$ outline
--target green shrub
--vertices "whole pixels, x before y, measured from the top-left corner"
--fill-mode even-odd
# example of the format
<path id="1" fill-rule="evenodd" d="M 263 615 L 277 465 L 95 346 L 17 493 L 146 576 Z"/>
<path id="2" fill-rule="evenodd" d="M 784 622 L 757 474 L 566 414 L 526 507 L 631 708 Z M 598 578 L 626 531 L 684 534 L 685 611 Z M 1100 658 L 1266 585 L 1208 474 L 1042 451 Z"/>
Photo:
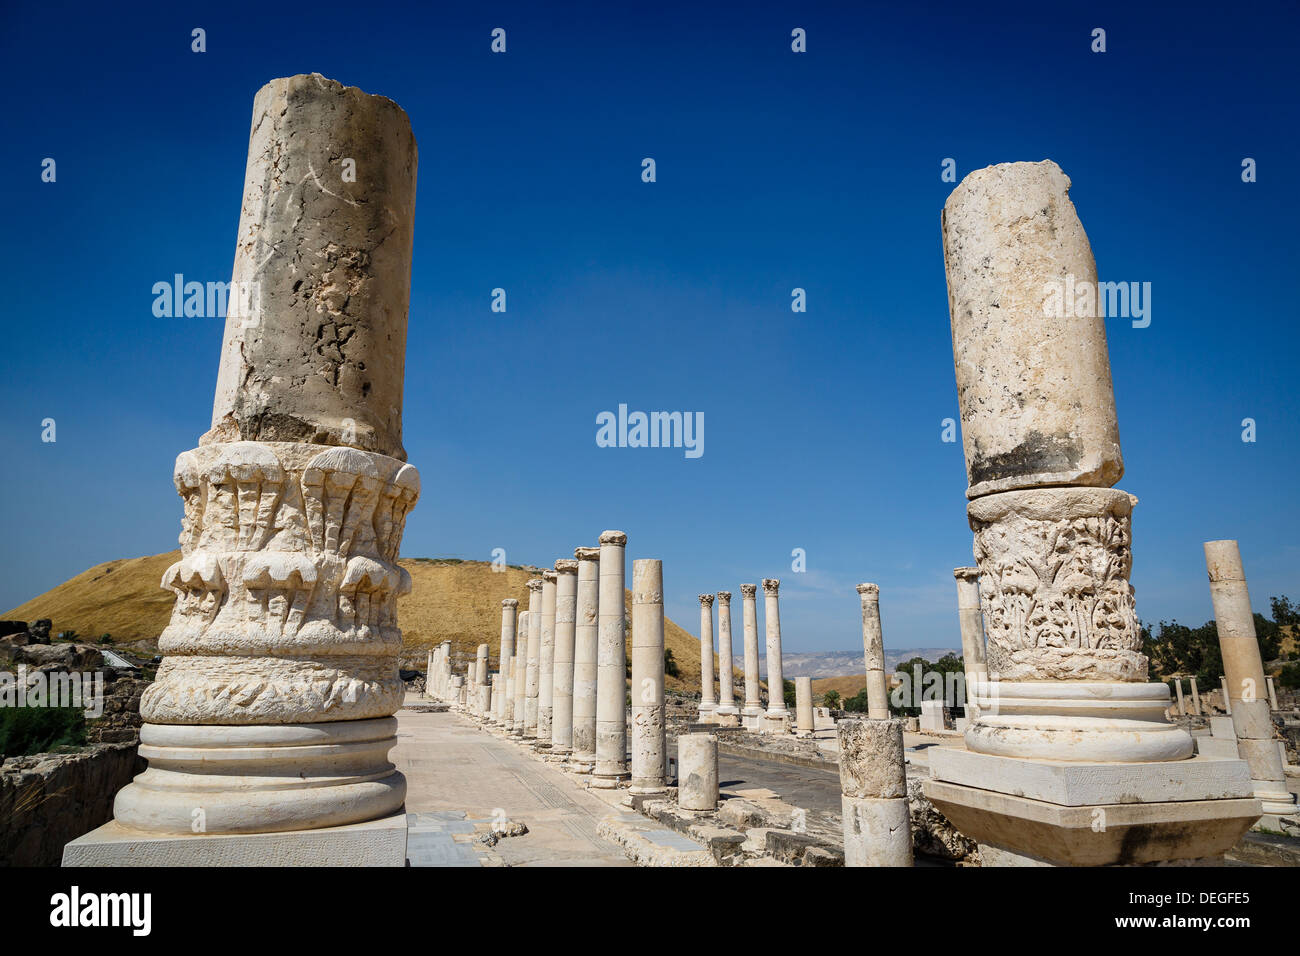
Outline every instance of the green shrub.
<path id="1" fill-rule="evenodd" d="M 77 707 L 0 707 L 0 752 L 9 757 L 53 752 L 62 748 L 82 746 L 86 743 L 85 715 L 82 709 Z"/>

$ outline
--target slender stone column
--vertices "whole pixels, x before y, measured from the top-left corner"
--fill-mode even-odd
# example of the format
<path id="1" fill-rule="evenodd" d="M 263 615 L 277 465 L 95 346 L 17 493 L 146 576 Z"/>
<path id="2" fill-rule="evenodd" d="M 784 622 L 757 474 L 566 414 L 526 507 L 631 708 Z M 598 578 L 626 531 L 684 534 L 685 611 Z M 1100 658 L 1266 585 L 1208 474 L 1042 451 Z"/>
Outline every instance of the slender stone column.
<path id="1" fill-rule="evenodd" d="M 664 702 L 664 622 L 662 561 L 655 559 L 634 560 L 633 579 L 632 660 L 632 774 L 630 793 L 652 794 L 665 792 L 666 746 Z"/>
<path id="2" fill-rule="evenodd" d="M 910 818 L 907 794 L 902 721 L 896 719 L 874 720 L 841 720 L 837 725 L 845 858 L 845 866 L 913 866 Z"/>
<path id="3" fill-rule="evenodd" d="M 500 725 L 500 716 L 499 718 L 502 690 L 502 676 L 500 672 L 495 672 L 490 675 L 489 686 L 490 698 L 490 708 L 488 712 L 488 722 L 494 726 Z"/>
<path id="4" fill-rule="evenodd" d="M 779 608 L 779 579 L 763 579 L 762 583 L 765 599 L 765 623 L 768 687 L 768 707 L 764 716 L 762 728 L 765 733 L 785 733 L 789 728 L 789 711 L 785 705 Z"/>
<path id="5" fill-rule="evenodd" d="M 700 594 L 699 598 L 701 610 L 700 619 L 701 693 L 701 700 L 699 706 L 699 714 L 701 722 L 709 723 L 714 722 L 714 715 L 717 705 L 714 689 L 714 676 L 713 623 L 712 608 L 714 600 L 714 594 Z"/>
<path id="6" fill-rule="evenodd" d="M 867 696 L 869 718 L 882 720 L 889 718 L 888 691 L 883 644 L 883 635 L 879 610 L 879 587 L 873 583 L 861 583 L 856 588 L 860 596 Z"/>
<path id="7" fill-rule="evenodd" d="M 622 531 L 608 530 L 600 535 L 598 622 L 598 668 L 596 731 L 596 763 L 591 786 L 603 789 L 614 789 L 627 779 L 627 710 L 625 560 L 626 535 Z"/>
<path id="8" fill-rule="evenodd" d="M 810 676 L 795 677 L 796 691 L 796 731 L 801 736 L 810 736 L 814 732 L 815 724 L 812 701 L 812 689 Z"/>
<path id="9" fill-rule="evenodd" d="M 529 612 L 526 610 L 519 612 L 517 622 L 516 650 L 513 683 L 513 718 L 511 724 L 511 737 L 522 737 L 524 733 L 526 702 L 526 675 L 528 655 L 529 631 Z"/>
<path id="10" fill-rule="evenodd" d="M 554 692 L 554 665 L 557 576 L 555 570 L 544 570 L 542 577 L 542 596 L 540 626 L 539 687 L 537 742 L 537 750 L 549 750 L 551 746 Z"/>
<path id="11" fill-rule="evenodd" d="M 1231 698 L 1228 689 L 1228 685 L 1226 675 L 1221 678 L 1221 693 L 1224 703 L 1225 711 L 1228 716 L 1232 715 Z"/>
<path id="12" fill-rule="evenodd" d="M 1175 688 L 1177 704 L 1177 711 L 1180 716 L 1186 716 L 1186 710 L 1181 678 L 1175 678 Z"/>
<path id="13" fill-rule="evenodd" d="M 590 773 L 594 769 L 596 758 L 596 736 L 599 635 L 598 619 L 599 597 L 599 548 L 581 547 L 574 550 L 578 564 L 577 581 L 573 691 L 573 752 L 570 762 L 576 773 Z"/>
<path id="14" fill-rule="evenodd" d="M 573 731 L 573 704 L 577 577 L 578 563 L 575 559 L 562 559 L 555 562 L 555 571 L 557 575 L 553 673 L 553 700 L 551 754 L 568 756 L 572 751 Z"/>
<path id="15" fill-rule="evenodd" d="M 472 708 L 479 716 L 486 716 L 484 690 L 488 685 L 488 660 L 491 647 L 486 643 L 482 643 L 478 646 L 476 660 L 474 666 L 474 675 L 473 679 L 475 696 Z"/>
<path id="16" fill-rule="evenodd" d="M 339 826 L 391 816 L 403 805 L 407 783 L 388 758 L 404 693 L 397 666 L 401 642 L 395 602 L 412 584 L 396 560 L 407 516 L 420 494 L 419 474 L 405 459 L 401 420 L 417 155 L 409 120 L 394 102 L 313 74 L 274 79 L 256 93 L 231 287 L 209 431 L 177 458 L 172 478 L 183 505 L 180 560 L 165 571 L 160 585 L 176 595 L 172 617 L 157 642 L 163 661 L 141 700 L 141 747 L 149 767 L 116 796 L 116 823 L 138 830 L 191 837 L 197 808 L 202 808 L 205 834 L 272 832 Z M 353 183 L 338 182 L 337 156 L 354 157 L 361 173 Z"/>
<path id="17" fill-rule="evenodd" d="M 1200 716 L 1202 715 L 1201 707 L 1196 678 L 1194 676 L 1189 679 L 1192 701 L 1193 711 L 1195 715 Z"/>
<path id="18" fill-rule="evenodd" d="M 954 569 L 958 595 L 959 622 L 963 653 L 964 707 L 968 720 L 978 716 L 978 707 L 973 698 L 972 689 L 978 682 L 987 680 L 987 667 L 985 659 L 985 640 L 983 618 L 979 595 L 978 568 L 962 567 Z"/>
<path id="19" fill-rule="evenodd" d="M 719 681 L 719 700 L 715 713 L 719 726 L 737 726 L 739 712 L 735 702 L 733 675 L 733 653 L 731 611 L 730 603 L 732 596 L 731 592 L 717 591 L 718 607 Z"/>
<path id="20" fill-rule="evenodd" d="M 540 678 L 542 585 L 542 578 L 528 580 L 527 585 L 529 592 L 529 629 L 525 683 L 525 708 L 524 739 L 535 741 L 538 737 Z"/>
<path id="21" fill-rule="evenodd" d="M 515 652 L 518 601 L 512 598 L 502 599 L 502 618 L 499 654 L 499 669 L 503 676 L 500 696 L 494 693 L 494 698 L 498 699 L 497 716 L 501 723 L 508 727 L 513 717 L 513 682 L 511 676 L 509 663 Z"/>
<path id="22" fill-rule="evenodd" d="M 678 805 L 681 809 L 695 811 L 713 811 L 717 809 L 719 789 L 717 737 L 712 733 L 681 734 L 678 738 Z"/>
<path id="23" fill-rule="evenodd" d="M 1276 694 L 1274 679 L 1270 675 L 1265 677 L 1269 702 L 1271 711 L 1276 711 L 1280 710 Z"/>
<path id="24" fill-rule="evenodd" d="M 753 584 L 741 584 L 745 673 L 745 700 L 742 711 L 746 728 L 753 730 L 759 729 L 759 720 L 763 712 L 760 683 L 759 650 L 756 617 L 756 596 L 757 586 Z"/>
<path id="25" fill-rule="evenodd" d="M 1232 704 L 1231 714 L 1241 757 L 1248 763 L 1255 795 L 1262 801 L 1265 814 L 1289 814 L 1295 811 L 1295 797 L 1288 791 L 1284 770 L 1274 738 L 1274 729 L 1265 692 L 1265 678 L 1247 585 L 1237 542 L 1233 540 L 1205 542 L 1204 548 L 1227 685 Z"/>

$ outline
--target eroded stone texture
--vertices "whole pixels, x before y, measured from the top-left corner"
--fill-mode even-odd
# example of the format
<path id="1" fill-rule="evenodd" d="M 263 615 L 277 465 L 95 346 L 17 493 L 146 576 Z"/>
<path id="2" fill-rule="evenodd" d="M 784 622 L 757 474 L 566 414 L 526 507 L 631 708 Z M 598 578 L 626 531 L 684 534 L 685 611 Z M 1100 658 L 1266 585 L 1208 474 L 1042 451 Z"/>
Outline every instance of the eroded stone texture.
<path id="1" fill-rule="evenodd" d="M 592 787 L 611 790 L 627 779 L 627 677 L 625 569 L 626 536 L 622 531 L 608 530 L 600 535 L 598 619 L 597 711 L 596 720 L 596 764 L 592 778 Z"/>
<path id="2" fill-rule="evenodd" d="M 839 746 L 839 767 L 842 793 L 848 797 L 898 798 L 907 796 L 902 721 L 896 719 L 880 720 L 843 720 L 836 723 Z"/>
<path id="3" fill-rule="evenodd" d="M 879 587 L 873 583 L 865 582 L 856 587 L 860 597 L 866 683 L 868 698 L 868 716 L 873 719 L 887 719 L 889 715 L 888 694 L 888 681 L 885 671 L 885 660 L 883 646 L 883 634 L 879 609 Z"/>
<path id="4" fill-rule="evenodd" d="M 529 591 L 528 623 L 529 627 L 525 681 L 524 738 L 529 739 L 536 739 L 538 735 L 540 672 L 542 581 L 539 577 L 528 581 L 526 585 Z"/>
<path id="5" fill-rule="evenodd" d="M 571 762 L 579 773 L 590 772 L 594 767 L 596 756 L 596 738 L 599 632 L 598 620 L 599 600 L 599 548 L 575 548 L 575 557 L 578 561 L 573 686 L 572 756 Z"/>
<path id="6" fill-rule="evenodd" d="M 555 561 L 556 583 L 556 611 L 553 668 L 552 722 L 551 753 L 567 755 L 572 752 L 573 734 L 573 702 L 578 562 L 572 558 Z"/>
<path id="7" fill-rule="evenodd" d="M 682 809 L 698 811 L 711 811 L 717 808 L 719 792 L 717 737 L 712 734 L 683 734 L 678 737 L 678 804 Z"/>
<path id="8" fill-rule="evenodd" d="M 971 172 L 951 194 L 943 209 L 942 228 L 954 353 L 970 497 L 1045 484 L 1067 484 L 1109 487 L 1122 477 L 1123 467 L 1103 318 L 1096 306 L 1096 269 L 1090 245 L 1068 193 L 1071 181 L 1054 162 L 1007 163 Z M 1059 308 L 1049 297 L 1058 286 L 1062 294 Z M 1081 299 L 1083 289 L 1094 290 L 1091 300 Z"/>
<path id="9" fill-rule="evenodd" d="M 666 751 L 664 685 L 664 619 L 662 561 L 655 559 L 634 560 L 633 580 L 631 741 L 632 745 L 631 792 L 641 794 L 665 791 Z"/>
<path id="10" fill-rule="evenodd" d="M 392 101 L 311 73 L 273 80 L 256 93 L 232 283 L 237 298 L 241 289 L 251 290 L 248 304 L 228 311 L 210 430 L 200 443 L 252 440 L 350 446 L 404 460 L 401 421 L 418 150 L 406 114 Z M 355 160 L 355 182 L 344 181 L 344 159 Z"/>
<path id="11" fill-rule="evenodd" d="M 1120 490 L 1068 486 L 1002 493 L 970 501 L 968 509 L 987 635 L 987 667 L 1000 680 L 1146 681 L 1147 669 L 1129 576 L 1131 568 L 1131 514 L 1134 498 Z"/>

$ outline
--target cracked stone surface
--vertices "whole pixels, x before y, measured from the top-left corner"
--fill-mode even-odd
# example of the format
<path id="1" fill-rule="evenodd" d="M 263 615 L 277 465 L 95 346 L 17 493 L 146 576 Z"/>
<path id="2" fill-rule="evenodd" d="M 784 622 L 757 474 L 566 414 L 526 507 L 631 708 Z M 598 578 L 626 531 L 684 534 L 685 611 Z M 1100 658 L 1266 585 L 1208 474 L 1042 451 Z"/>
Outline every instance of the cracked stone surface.
<path id="1" fill-rule="evenodd" d="M 256 93 L 231 287 L 253 289 L 245 308 L 228 310 L 211 428 L 202 443 L 253 440 L 346 445 L 406 460 L 401 435 L 402 396 L 418 151 L 407 116 L 395 102 L 311 73 L 273 80 Z M 355 181 L 348 181 L 346 159 L 355 162 Z"/>

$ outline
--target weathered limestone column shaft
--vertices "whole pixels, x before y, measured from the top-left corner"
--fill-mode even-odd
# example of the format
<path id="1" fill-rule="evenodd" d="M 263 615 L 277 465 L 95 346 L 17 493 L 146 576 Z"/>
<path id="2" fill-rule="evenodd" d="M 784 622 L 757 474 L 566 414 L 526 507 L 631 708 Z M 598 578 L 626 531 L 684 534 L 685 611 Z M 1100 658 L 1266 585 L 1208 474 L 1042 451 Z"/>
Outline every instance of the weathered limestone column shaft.
<path id="1" fill-rule="evenodd" d="M 894 719 L 876 720 L 841 720 L 837 725 L 845 858 L 845 866 L 913 866 L 910 818 L 908 807 L 902 721 Z"/>
<path id="2" fill-rule="evenodd" d="M 633 579 L 632 641 L 632 775 L 630 792 L 638 794 L 659 793 L 665 791 L 666 747 L 664 693 L 664 621 L 662 561 L 655 559 L 634 560 Z"/>
<path id="3" fill-rule="evenodd" d="M 625 570 L 626 535 L 622 531 L 608 530 L 600 535 L 598 619 L 598 661 L 596 735 L 596 763 L 591 786 L 603 789 L 613 789 L 628 778 L 627 759 L 627 676 Z"/>
<path id="4" fill-rule="evenodd" d="M 1221 678 L 1221 693 L 1224 703 L 1225 713 L 1230 717 L 1232 712 L 1231 703 L 1231 698 L 1228 691 L 1228 685 L 1226 675 Z"/>
<path id="5" fill-rule="evenodd" d="M 574 550 L 578 565 L 577 582 L 573 690 L 572 755 L 570 762 L 577 773 L 590 773 L 594 768 L 596 757 L 596 735 L 599 635 L 598 615 L 599 609 L 599 548 L 581 547 Z"/>
<path id="6" fill-rule="evenodd" d="M 762 583 L 765 599 L 765 623 L 768 687 L 768 698 L 767 717 L 788 717 L 788 709 L 785 705 L 779 608 L 779 591 L 780 581 L 776 579 L 763 579 Z"/>
<path id="7" fill-rule="evenodd" d="M 1189 679 L 1192 701 L 1193 711 L 1196 716 L 1201 716 L 1202 712 L 1196 679 L 1194 676 Z"/>
<path id="8" fill-rule="evenodd" d="M 519 613 L 517 625 L 516 658 L 514 681 L 514 717 L 511 730 L 512 736 L 523 737 L 525 732 L 527 670 L 529 655 L 530 631 L 530 613 L 525 609 Z"/>
<path id="9" fill-rule="evenodd" d="M 702 722 L 711 722 L 717 703 L 714 691 L 713 626 L 712 608 L 714 600 L 714 594 L 700 594 L 699 598 L 701 611 L 700 616 L 701 695 L 699 714 Z"/>
<path id="10" fill-rule="evenodd" d="M 481 716 L 485 716 L 483 689 L 488 685 L 488 661 L 490 650 L 488 643 L 482 643 L 478 646 L 474 670 L 475 699 L 473 709 Z"/>
<path id="11" fill-rule="evenodd" d="M 347 446 L 405 461 L 401 418 L 416 184 L 417 148 L 407 116 L 394 102 L 313 74 L 272 80 L 256 94 L 231 288 L 249 301 L 228 309 L 210 430 L 200 444 L 247 441 Z M 340 174 L 342 157 L 356 159 L 356 182 L 345 182 Z"/>
<path id="12" fill-rule="evenodd" d="M 988 680 L 985 656 L 985 643 L 983 617 L 979 594 L 978 568 L 962 567 L 954 569 L 957 590 L 960 634 L 962 643 L 966 718 L 972 719 L 978 716 L 978 708 L 971 691 L 976 682 Z"/>
<path id="13" fill-rule="evenodd" d="M 1069 196 L 1070 180 L 1053 161 L 1008 163 L 972 172 L 956 187 L 945 204 L 941 222 L 963 443 L 969 482 L 968 497 L 1048 485 L 1110 487 L 1124 475 L 1103 315 L 1096 302 L 1097 273 L 1089 242 Z"/>
<path id="14" fill-rule="evenodd" d="M 502 618 L 499 654 L 499 669 L 502 675 L 500 694 L 494 694 L 494 699 L 498 699 L 497 718 L 508 727 L 513 717 L 513 689 L 509 666 L 509 662 L 515 652 L 518 601 L 512 598 L 502 599 Z"/>
<path id="15" fill-rule="evenodd" d="M 1177 709 L 1179 716 L 1186 716 L 1186 709 L 1182 685 L 1182 678 L 1175 678 L 1174 684 L 1177 702 Z"/>
<path id="16" fill-rule="evenodd" d="M 795 678 L 796 690 L 796 728 L 799 736 L 809 736 L 813 734 L 815 727 L 812 699 L 811 676 L 800 676 Z"/>
<path id="17" fill-rule="evenodd" d="M 525 708 L 524 739 L 535 740 L 538 736 L 540 677 L 542 585 L 542 578 L 528 580 L 527 585 L 529 592 L 529 630 L 527 650 L 525 685 Z"/>
<path id="18" fill-rule="evenodd" d="M 141 700 L 141 754 L 149 767 L 115 798 L 116 823 L 139 830 L 192 837 L 195 809 L 202 807 L 206 834 L 274 832 L 348 825 L 390 816 L 402 806 L 407 783 L 388 758 L 405 689 L 398 673 L 397 597 L 411 590 L 411 576 L 396 563 L 406 519 L 420 494 L 419 472 L 406 462 L 400 429 L 418 149 L 407 116 L 393 101 L 311 74 L 271 80 L 254 99 L 240 223 L 210 430 L 177 457 L 172 479 L 183 504 L 180 560 L 166 570 L 160 584 L 176 596 L 171 619 L 157 641 L 163 661 Z M 340 181 L 338 157 L 357 159 L 356 182 Z"/>
<path id="19" fill-rule="evenodd" d="M 752 727 L 753 723 L 763 712 L 760 683 L 759 649 L 756 616 L 756 596 L 757 586 L 753 584 L 741 584 L 742 604 L 745 687 L 745 698 L 742 714 L 752 720 L 746 724 Z"/>
<path id="20" fill-rule="evenodd" d="M 879 587 L 873 583 L 861 583 L 856 588 L 860 596 L 866 682 L 868 701 L 868 715 L 870 719 L 883 720 L 889 717 L 888 691 L 883 644 L 883 635 L 879 609 Z"/>
<path id="21" fill-rule="evenodd" d="M 1272 676 L 1266 676 L 1265 680 L 1271 710 L 1276 711 L 1280 710 L 1276 694 L 1274 680 Z"/>
<path id="22" fill-rule="evenodd" d="M 501 724 L 507 736 L 514 735 L 515 672 L 516 657 L 512 655 L 504 664 L 504 675 L 501 688 L 503 699 L 501 713 Z"/>
<path id="23" fill-rule="evenodd" d="M 1232 705 L 1231 715 L 1241 757 L 1248 763 L 1255 795 L 1263 802 L 1265 813 L 1294 813 L 1295 797 L 1288 791 L 1284 769 L 1276 742 L 1265 685 L 1265 678 L 1249 595 L 1238 545 L 1235 540 L 1205 542 L 1204 549 L 1227 686 Z"/>
<path id="24" fill-rule="evenodd" d="M 733 670 L 734 669 L 731 612 L 731 591 L 717 591 L 718 609 L 719 696 L 716 712 L 720 723 L 735 725 L 738 711 L 735 701 Z"/>
<path id="25" fill-rule="evenodd" d="M 537 743 L 538 750 L 549 750 L 551 746 L 554 692 L 554 664 L 557 576 L 555 570 L 544 570 L 542 576 L 542 597 L 540 627 L 539 684 Z"/>
<path id="26" fill-rule="evenodd" d="M 719 783 L 717 735 L 704 733 L 678 735 L 678 805 L 681 809 L 695 811 L 712 811 L 717 809 L 719 794 Z"/>
<path id="27" fill-rule="evenodd" d="M 551 753 L 566 755 L 572 753 L 573 731 L 573 705 L 577 578 L 578 562 L 572 558 L 555 561 L 556 583 L 556 611 L 553 670 L 553 697 Z"/>

